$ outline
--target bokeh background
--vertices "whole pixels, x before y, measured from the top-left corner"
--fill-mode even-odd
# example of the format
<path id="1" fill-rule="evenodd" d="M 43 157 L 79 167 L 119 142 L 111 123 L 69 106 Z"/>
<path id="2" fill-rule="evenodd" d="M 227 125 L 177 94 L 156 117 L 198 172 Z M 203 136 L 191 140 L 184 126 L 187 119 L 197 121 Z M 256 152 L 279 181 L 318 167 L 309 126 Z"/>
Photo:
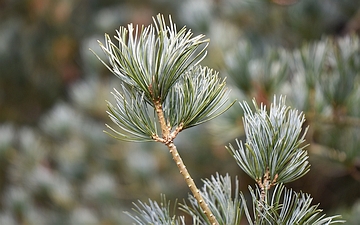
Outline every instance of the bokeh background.
<path id="1" fill-rule="evenodd" d="M 89 48 L 102 55 L 97 40 L 103 41 L 104 33 L 115 34 L 115 30 L 130 23 L 149 25 L 156 14 L 171 15 L 178 27 L 186 26 L 196 34 L 202 33 L 211 39 L 207 57 L 202 63 L 217 70 L 226 77 L 234 99 L 250 101 L 255 97 L 258 102 L 271 103 L 274 94 L 287 94 L 288 104 L 305 112 L 310 129 L 307 137 L 312 168 L 310 173 L 298 181 L 287 185 L 295 190 L 310 193 L 314 199 L 329 214 L 342 214 L 349 224 L 360 224 L 360 89 L 360 52 L 358 35 L 360 31 L 360 0 L 278 0 L 274 2 L 263 0 L 144 0 L 131 1 L 99 0 L 0 0 L 0 224 L 50 225 L 131 224 L 130 218 L 122 212 L 131 210 L 131 203 L 138 200 L 160 200 L 160 193 L 164 193 L 172 201 L 188 197 L 188 190 L 165 147 L 156 143 L 129 143 L 114 140 L 104 134 L 105 123 L 110 123 L 107 117 L 105 100 L 113 100 L 109 92 L 119 85 L 119 81 L 98 61 Z M 254 183 L 239 168 L 224 147 L 236 138 L 243 139 L 242 114 L 240 106 L 236 103 L 226 114 L 206 124 L 184 131 L 176 140 L 179 151 L 197 183 L 201 186 L 201 179 L 209 177 L 217 172 L 239 177 L 242 190 L 247 193 L 247 185 Z"/>

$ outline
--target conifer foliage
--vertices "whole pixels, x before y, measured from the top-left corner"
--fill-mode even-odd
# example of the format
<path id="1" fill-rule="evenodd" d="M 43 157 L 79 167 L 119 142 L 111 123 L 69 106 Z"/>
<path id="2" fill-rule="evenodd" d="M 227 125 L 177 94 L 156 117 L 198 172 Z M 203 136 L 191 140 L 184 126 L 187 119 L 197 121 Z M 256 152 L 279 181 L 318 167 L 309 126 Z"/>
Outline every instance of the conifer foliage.
<path id="1" fill-rule="evenodd" d="M 229 144 L 227 148 L 241 169 L 255 181 L 255 188 L 249 185 L 250 201 L 246 200 L 245 195 L 239 191 L 239 184 L 237 178 L 233 184 L 230 177 L 217 174 L 209 179 L 205 179 L 203 187 L 198 189 L 185 166 L 173 141 L 181 131 L 208 121 L 220 115 L 232 106 L 234 102 L 229 101 L 229 92 L 224 81 L 214 70 L 200 65 L 201 60 L 206 56 L 206 51 L 209 41 L 203 35 L 193 36 L 192 32 L 184 27 L 178 31 L 170 16 L 168 25 L 162 15 L 158 15 L 151 26 L 141 27 L 130 25 L 126 28 L 122 26 L 117 32 L 116 43 L 106 34 L 104 43 L 99 43 L 107 57 L 106 61 L 97 56 L 106 67 L 119 78 L 121 89 L 113 91 L 115 104 L 108 102 L 108 115 L 117 127 L 108 126 L 110 135 L 121 140 L 130 141 L 153 141 L 166 144 L 179 170 L 192 193 L 187 201 L 180 205 L 180 209 L 192 217 L 193 224 L 240 224 L 240 220 L 245 220 L 250 224 L 330 224 L 343 222 L 338 216 L 326 217 L 316 205 L 312 205 L 311 195 L 286 189 L 284 183 L 291 182 L 305 175 L 309 170 L 308 155 L 304 145 L 306 130 L 302 131 L 305 118 L 302 113 L 285 105 L 285 97 L 275 97 L 269 111 L 264 104 L 258 105 L 254 100 L 254 108 L 250 107 L 245 101 L 240 104 L 244 112 L 243 118 L 246 140 L 244 144 L 237 141 L 238 149 Z M 177 217 L 170 211 L 170 203 L 163 197 L 160 204 L 153 201 L 135 204 L 134 214 L 128 213 L 136 224 L 185 224 L 185 217 Z"/>

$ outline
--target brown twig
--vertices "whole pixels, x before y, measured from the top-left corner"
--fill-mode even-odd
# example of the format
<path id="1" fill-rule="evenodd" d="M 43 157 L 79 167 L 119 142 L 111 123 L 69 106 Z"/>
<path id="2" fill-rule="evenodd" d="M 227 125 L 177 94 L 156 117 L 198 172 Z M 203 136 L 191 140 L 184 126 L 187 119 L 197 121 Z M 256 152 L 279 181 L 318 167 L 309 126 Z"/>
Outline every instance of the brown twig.
<path id="1" fill-rule="evenodd" d="M 161 124 L 162 136 L 165 140 L 166 139 L 168 138 L 170 133 L 171 129 L 167 124 L 165 120 L 165 119 L 162 107 L 160 100 L 157 100 L 154 102 L 155 106 L 155 110 L 157 114 L 159 120 L 160 126 Z"/>
<path id="2" fill-rule="evenodd" d="M 156 111 L 161 128 L 162 132 L 162 139 L 156 135 L 153 136 L 153 139 L 166 145 L 168 148 L 179 170 L 193 195 L 199 204 L 204 213 L 212 225 L 219 225 L 219 224 L 215 217 L 212 213 L 210 209 L 204 200 L 199 190 L 193 180 L 181 158 L 173 141 L 177 135 L 183 128 L 183 124 L 181 124 L 171 133 L 172 127 L 166 122 L 163 111 L 162 106 L 159 100 L 156 101 L 154 101 Z"/>
<path id="3" fill-rule="evenodd" d="M 264 175 L 262 179 L 257 179 L 256 181 L 259 186 L 261 191 L 260 194 L 260 199 L 261 203 L 266 203 L 266 194 L 268 190 L 269 190 L 271 186 L 270 173 L 268 168 L 267 168 Z"/>
<path id="4" fill-rule="evenodd" d="M 265 205 L 267 202 L 267 198 L 266 200 L 267 194 L 267 193 L 270 189 L 270 188 L 276 184 L 278 176 L 278 174 L 276 174 L 272 181 L 271 179 L 270 172 L 269 168 L 267 168 L 264 175 L 262 179 L 257 179 L 256 181 L 258 185 L 260 188 L 260 210 L 262 210 L 262 205 Z M 258 216 L 260 217 L 260 213 Z"/>
<path id="5" fill-rule="evenodd" d="M 183 176 L 189 188 L 193 194 L 195 198 L 199 204 L 204 213 L 207 217 L 212 225 L 218 225 L 218 223 L 215 217 L 202 197 L 200 192 L 189 173 L 180 156 L 178 153 L 176 146 L 174 145 L 172 141 L 171 142 L 167 144 L 169 150 L 172 155 L 175 162 L 180 172 Z"/>

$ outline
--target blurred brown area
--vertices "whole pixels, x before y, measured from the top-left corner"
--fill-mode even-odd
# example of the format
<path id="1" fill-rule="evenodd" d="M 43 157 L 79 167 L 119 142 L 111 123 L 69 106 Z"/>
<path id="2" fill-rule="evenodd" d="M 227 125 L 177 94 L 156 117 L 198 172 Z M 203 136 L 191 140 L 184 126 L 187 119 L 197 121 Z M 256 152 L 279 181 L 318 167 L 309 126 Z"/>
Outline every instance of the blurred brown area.
<path id="1" fill-rule="evenodd" d="M 134 200 L 160 199 L 160 193 L 164 193 L 172 200 L 186 198 L 188 191 L 165 147 L 155 143 L 125 143 L 111 139 L 102 132 L 105 123 L 110 123 L 107 117 L 105 100 L 113 100 L 109 92 L 120 84 L 115 76 L 111 75 L 89 50 L 89 48 L 102 55 L 96 40 L 103 41 L 104 33 L 114 34 L 116 29 L 129 23 L 149 25 L 156 13 L 171 14 L 178 28 L 185 25 L 196 34 L 205 33 L 211 40 L 208 56 L 203 63 L 220 71 L 226 71 L 225 55 L 236 47 L 240 39 L 249 40 L 256 50 L 262 51 L 266 46 L 283 47 L 289 50 L 299 48 L 305 41 L 316 41 L 327 35 L 342 36 L 352 32 L 359 33 L 360 25 L 360 2 L 351 0 L 336 1 L 326 0 L 300 0 L 294 4 L 287 5 L 285 1 L 251 0 L 224 0 L 178 1 L 148 0 L 144 1 L 86 0 L 1 0 L 0 5 L 0 224 L 8 225 L 17 224 L 130 224 L 128 217 L 121 212 L 129 211 Z M 229 115 L 231 122 L 225 117 L 181 133 L 177 141 L 178 148 L 195 180 L 201 186 L 201 179 L 209 177 L 217 172 L 240 177 L 242 190 L 246 192 L 248 184 L 254 183 L 241 171 L 224 147 L 235 139 L 243 137 L 240 107 L 234 106 Z M 314 158 L 311 174 L 292 185 L 293 189 L 308 192 L 329 212 L 339 212 L 344 206 L 349 212 L 360 196 L 359 180 L 346 171 L 336 168 L 325 160 Z M 324 143 L 337 138 L 341 133 L 338 127 L 332 127 L 313 135 L 318 143 Z M 252 97 L 271 101 L 272 97 L 261 85 L 253 84 Z M 343 140 L 338 140 L 331 148 L 341 148 Z M 242 101 L 243 94 L 235 98 Z"/>

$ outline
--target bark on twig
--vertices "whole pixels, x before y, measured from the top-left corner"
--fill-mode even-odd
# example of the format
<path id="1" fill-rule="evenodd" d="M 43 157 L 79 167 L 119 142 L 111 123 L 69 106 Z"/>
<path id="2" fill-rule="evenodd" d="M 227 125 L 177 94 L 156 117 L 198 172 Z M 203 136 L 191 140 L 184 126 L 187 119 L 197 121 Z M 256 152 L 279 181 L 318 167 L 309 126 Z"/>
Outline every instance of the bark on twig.
<path id="1" fill-rule="evenodd" d="M 179 170 L 193 195 L 199 204 L 204 213 L 212 225 L 219 225 L 219 224 L 215 217 L 212 213 L 210 209 L 204 200 L 199 190 L 193 180 L 181 158 L 173 141 L 177 135 L 183 128 L 181 123 L 173 132 L 171 132 L 172 128 L 167 123 L 165 119 L 162 107 L 160 101 L 154 101 L 155 109 L 158 117 L 162 132 L 162 139 L 156 135 L 153 136 L 153 139 L 157 141 L 165 144 L 168 148 Z"/>

